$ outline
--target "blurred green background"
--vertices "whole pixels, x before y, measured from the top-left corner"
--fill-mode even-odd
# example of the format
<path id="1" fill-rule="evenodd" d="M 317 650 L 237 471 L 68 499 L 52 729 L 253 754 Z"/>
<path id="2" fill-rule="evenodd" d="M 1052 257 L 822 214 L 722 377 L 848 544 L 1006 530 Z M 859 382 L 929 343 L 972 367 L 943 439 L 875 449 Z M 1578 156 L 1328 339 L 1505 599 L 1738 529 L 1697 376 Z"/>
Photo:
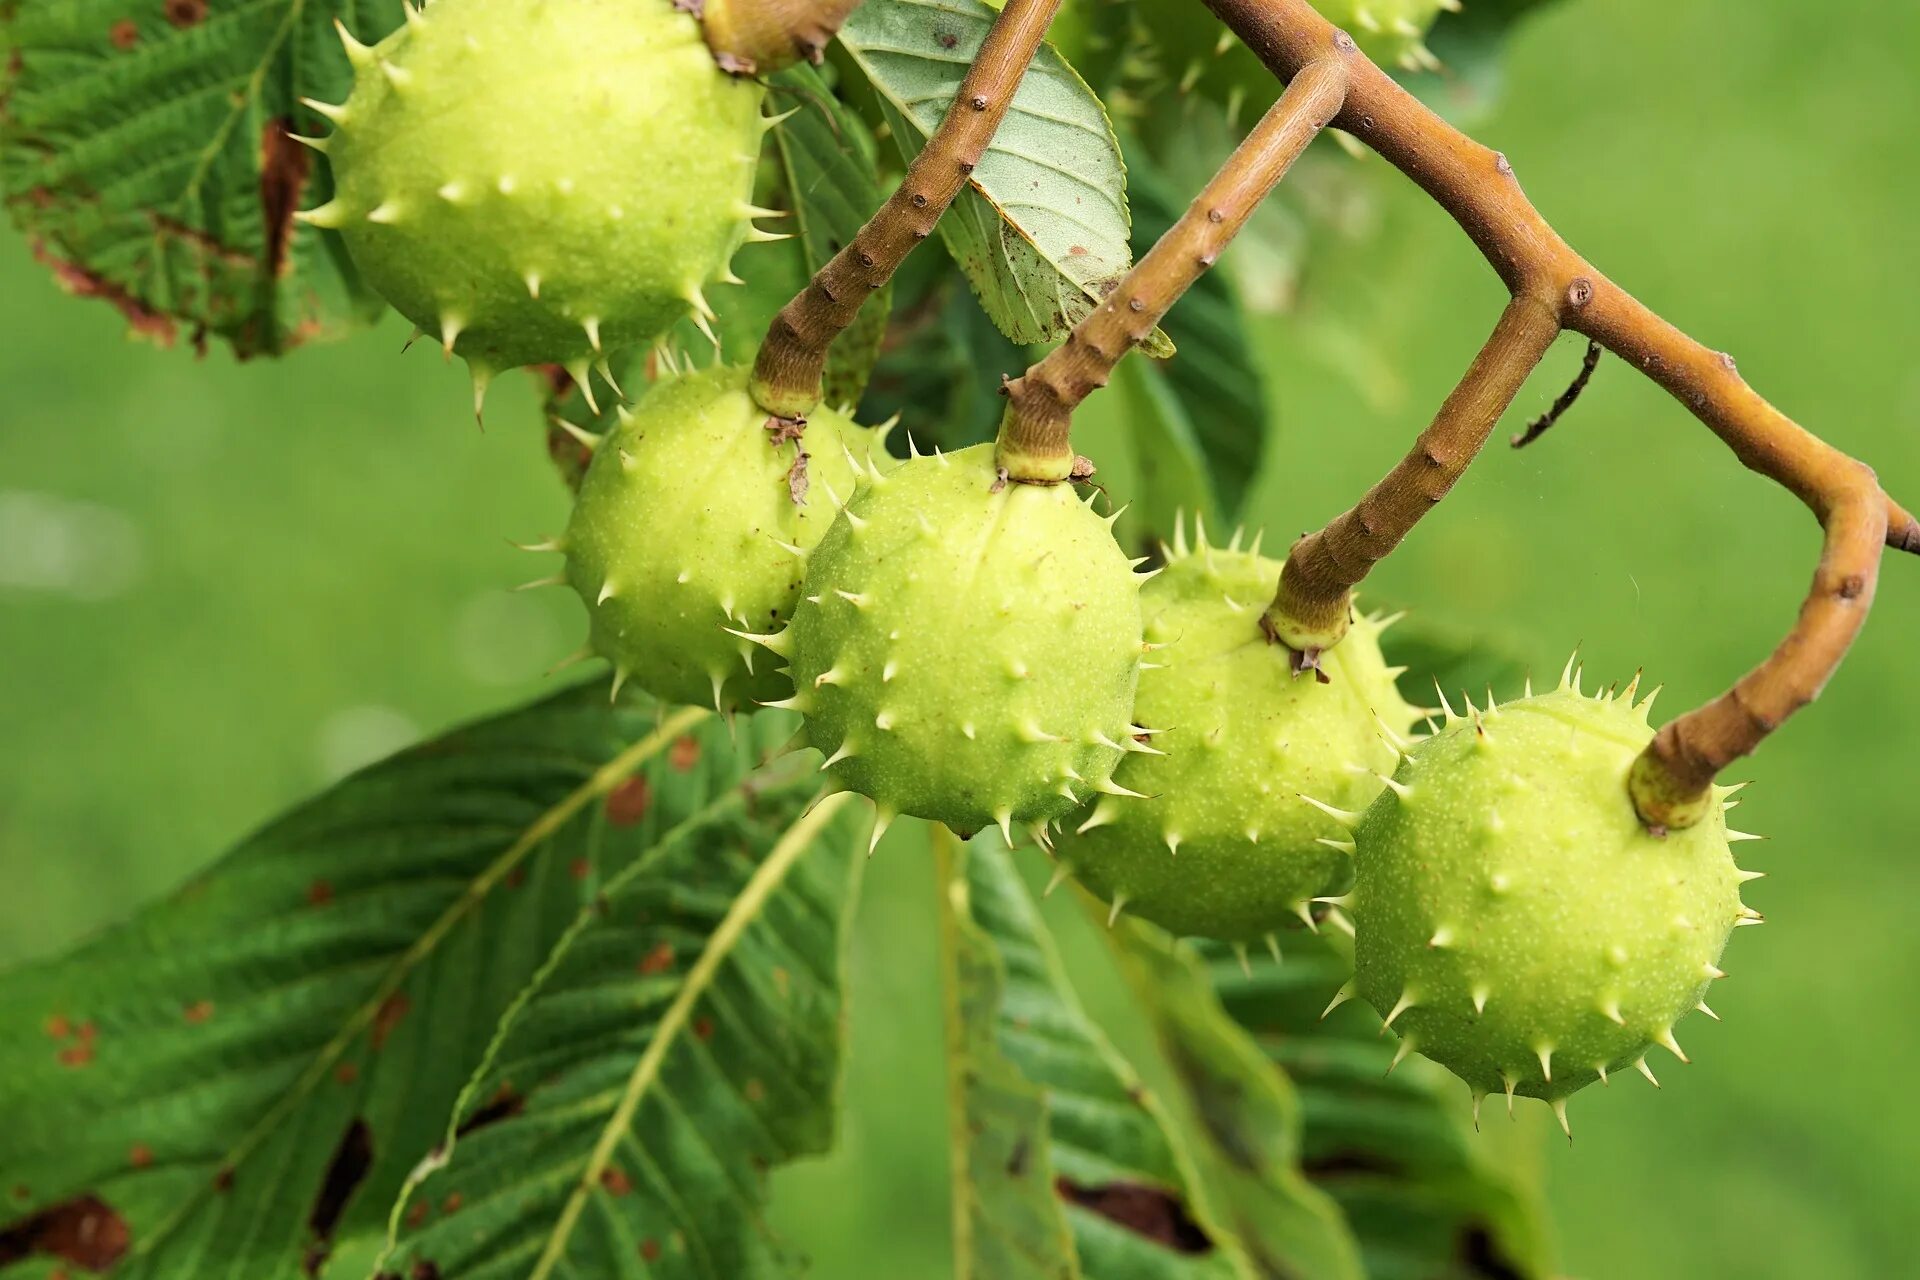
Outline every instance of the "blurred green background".
<path id="1" fill-rule="evenodd" d="M 416 737 L 547 689 L 542 670 L 577 643 L 578 606 L 556 594 L 505 590 L 547 568 L 508 545 L 559 525 L 566 500 L 544 461 L 530 383 L 501 389 L 482 435 L 464 412 L 465 377 L 388 326 L 346 345 L 249 365 L 129 344 L 109 308 L 65 299 L 10 231 L 0 241 L 0 963 L 57 949 L 170 885 L 261 821 L 342 773 Z M 1585 1277 L 1910 1275 L 1909 1222 L 1920 1197 L 1920 1111 L 1905 1073 L 1920 1056 L 1913 752 L 1920 701 L 1920 562 L 1890 562 L 1873 624 L 1825 698 L 1738 775 L 1756 779 L 1739 823 L 1773 838 L 1746 859 L 1772 874 L 1748 892 L 1770 924 L 1737 936 L 1713 1001 L 1725 1024 L 1687 1023 L 1694 1065 L 1577 1100 L 1576 1143 L 1546 1153 L 1568 1275 Z M 1871 462 L 1909 504 L 1920 499 L 1918 167 L 1920 9 L 1873 0 L 1568 0 L 1518 40 L 1503 109 L 1477 132 L 1511 157 L 1530 193 L 1576 245 L 1673 321 L 1739 357 L 1742 371 L 1787 411 Z M 1669 715 L 1710 694 L 1769 649 L 1791 617 L 1815 557 L 1816 528 L 1789 497 L 1750 475 L 1662 394 L 1610 361 L 1581 405 L 1546 442 L 1519 455 L 1497 447 L 1376 578 L 1373 592 L 1512 644 L 1551 674 L 1576 642 L 1603 683 L 1645 665 Z M 1339 511 L 1396 456 L 1459 374 L 1499 310 L 1499 287 L 1454 227 L 1403 183 L 1393 183 L 1378 238 L 1308 265 L 1343 285 L 1311 292 L 1313 310 L 1256 335 L 1286 427 L 1253 504 L 1278 541 Z M 874 864 L 858 947 L 852 1104 L 841 1154 L 783 1177 L 781 1222 L 830 1277 L 936 1275 L 946 1255 L 945 1160 L 929 862 L 922 846 L 897 838 Z M 1564 339 L 1502 433 L 1549 401 L 1578 362 L 1579 344 Z M 1125 1003 L 1099 965 L 1081 967 L 1090 1004 L 1125 1019 Z"/>

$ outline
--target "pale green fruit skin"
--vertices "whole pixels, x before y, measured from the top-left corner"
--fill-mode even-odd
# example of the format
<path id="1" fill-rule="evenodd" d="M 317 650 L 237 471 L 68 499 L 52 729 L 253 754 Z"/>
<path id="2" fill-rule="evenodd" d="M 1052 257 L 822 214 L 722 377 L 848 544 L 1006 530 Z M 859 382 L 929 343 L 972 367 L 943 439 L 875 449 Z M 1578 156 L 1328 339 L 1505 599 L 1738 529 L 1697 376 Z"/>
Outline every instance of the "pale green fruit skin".
<path id="1" fill-rule="evenodd" d="M 1314 5 L 1328 20 L 1349 33 L 1367 56 L 1383 66 L 1414 69 L 1420 66 L 1424 50 L 1423 39 L 1445 7 L 1440 0 L 1313 0 Z"/>
<path id="2" fill-rule="evenodd" d="M 567 580 L 589 609 L 591 648 L 611 662 L 618 676 L 667 701 L 713 705 L 729 708 L 785 696 L 788 685 L 778 658 L 728 631 L 775 632 L 791 618 L 805 571 L 804 553 L 823 537 L 839 508 L 832 495 L 849 495 L 856 484 L 849 453 L 863 461 L 880 447 L 874 432 L 823 406 L 809 417 L 804 434 L 809 480 L 803 504 L 794 503 L 788 477 L 797 451 L 794 442 L 775 445 L 747 391 L 748 369 L 724 366 L 660 379 L 597 448 L 562 540 Z"/>
<path id="3" fill-rule="evenodd" d="M 1639 1064 L 1650 1047 L 1670 1039 L 1673 1025 L 1701 1002 L 1732 929 L 1743 911 L 1722 807 L 1696 826 L 1657 838 L 1642 828 L 1626 791 L 1627 769 L 1652 736 L 1642 708 L 1565 688 L 1505 705 L 1480 720 L 1458 719 L 1412 748 L 1394 777 L 1410 794 L 1382 793 L 1355 830 L 1357 878 L 1351 901 L 1358 992 L 1385 1016 L 1409 1000 L 1391 1024 L 1415 1049 L 1451 1069 L 1478 1095 L 1505 1089 L 1558 1102 L 1607 1072 Z M 1622 1024 L 1607 1015 L 1616 1001 Z M 1548 1050 L 1551 1079 L 1540 1059 Z"/>
<path id="4" fill-rule="evenodd" d="M 1068 824 L 1087 829 L 1060 842 L 1057 856 L 1093 893 L 1177 934 L 1246 942 L 1271 934 L 1308 911 L 1308 903 L 1348 874 L 1350 857 L 1324 840 L 1346 843 L 1348 831 L 1302 795 L 1347 810 L 1365 809 L 1398 759 L 1384 735 L 1409 731 L 1418 715 L 1400 695 L 1379 648 L 1380 623 L 1362 617 L 1322 662 L 1331 683 L 1291 675 L 1286 649 L 1268 643 L 1257 622 L 1280 574 L 1281 561 L 1203 546 L 1190 555 L 1176 557 L 1141 592 L 1146 640 L 1157 646 L 1140 678 L 1134 722 L 1157 731 L 1151 744 L 1165 755 L 1129 754 L 1115 771 L 1115 782 L 1148 798 L 1102 796 Z"/>
<path id="5" fill-rule="evenodd" d="M 660 0 L 433 0 L 418 21 L 404 26 L 359 62 L 345 117 L 327 143 L 337 194 L 314 220 L 339 229 L 357 268 L 382 296 L 429 335 L 457 332 L 455 349 L 481 373 L 536 363 L 578 364 L 598 356 L 589 330 L 596 322 L 602 350 L 651 341 L 687 312 L 698 291 L 722 272 L 748 227 L 746 209 L 759 142 L 761 88 L 719 71 L 693 17 Z M 403 83 L 393 84 L 381 63 L 397 68 Z"/>
<path id="6" fill-rule="evenodd" d="M 785 638 L 808 741 L 828 754 L 835 781 L 874 800 L 883 818 L 904 812 L 969 832 L 997 823 L 1039 824 L 1067 814 L 1096 786 L 1106 785 L 1116 764 L 1127 736 L 1142 646 L 1139 582 L 1109 528 L 1069 486 L 997 485 L 992 444 L 916 459 L 861 488 L 812 554 L 803 596 Z"/>

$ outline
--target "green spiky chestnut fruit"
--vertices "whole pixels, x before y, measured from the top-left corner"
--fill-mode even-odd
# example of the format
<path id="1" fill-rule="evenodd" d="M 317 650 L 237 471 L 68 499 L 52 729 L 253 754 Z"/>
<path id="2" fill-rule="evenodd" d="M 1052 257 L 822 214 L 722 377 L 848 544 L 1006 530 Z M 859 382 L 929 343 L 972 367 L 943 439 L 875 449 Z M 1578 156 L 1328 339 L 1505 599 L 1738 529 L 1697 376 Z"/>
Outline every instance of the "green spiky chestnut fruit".
<path id="1" fill-rule="evenodd" d="M 1146 640 L 1154 650 L 1141 675 L 1133 719 L 1154 731 L 1153 753 L 1130 754 L 1115 770 L 1115 783 L 1146 798 L 1102 795 L 1069 820 L 1077 831 L 1058 844 L 1058 862 L 1109 903 L 1183 935 L 1201 935 L 1243 944 L 1270 935 L 1295 917 L 1310 922 L 1311 901 L 1349 874 L 1347 831 L 1302 794 L 1348 809 L 1362 809 L 1385 787 L 1380 777 L 1398 761 L 1395 746 L 1419 715 L 1400 695 L 1378 645 L 1383 622 L 1362 617 L 1322 664 L 1329 682 L 1292 675 L 1285 649 L 1269 644 L 1258 623 L 1282 566 L 1257 551 L 1208 545 L 1203 525 L 1191 550 L 1182 531 L 1168 551 L 1166 568 L 1141 591 Z"/>
<path id="2" fill-rule="evenodd" d="M 612 350 L 652 340 L 689 311 L 706 320 L 705 286 L 733 278 L 727 263 L 744 237 L 755 236 L 748 199 L 763 126 L 759 85 L 727 75 L 716 66 L 695 18 L 668 0 L 436 0 L 375 47 L 361 45 L 341 29 L 356 74 L 353 89 L 342 106 L 308 103 L 337 127 L 316 145 L 332 159 L 334 199 L 300 216 L 309 223 L 338 231 L 364 279 L 401 313 L 469 362 L 476 385 L 476 413 L 494 372 L 539 362 L 566 366 L 585 387 L 588 368 Z"/>
<path id="3" fill-rule="evenodd" d="M 773 429 L 748 394 L 746 368 L 719 366 L 660 379 L 598 444 L 565 532 L 554 546 L 566 555 L 565 578 L 589 609 L 591 650 L 613 664 L 616 686 L 627 680 L 665 701 L 712 704 L 723 710 L 784 696 L 788 686 L 776 660 L 732 632 L 777 630 L 792 617 L 809 551 L 825 533 L 869 456 L 884 457 L 878 434 L 823 406 L 812 414 L 797 439 L 785 425 Z"/>
<path id="4" fill-rule="evenodd" d="M 1013 824 L 1038 826 L 1071 812 L 1090 793 L 1113 788 L 1111 775 L 1133 733 L 1130 720 L 1142 647 L 1139 581 L 1103 519 L 1070 487 L 1008 483 L 997 475 L 992 444 L 910 460 L 885 476 L 870 474 L 810 557 L 803 595 L 787 631 L 766 641 L 788 657 L 807 741 L 824 752 L 835 781 L 874 800 L 881 830 L 895 814 L 919 815 L 968 833 L 997 823 L 1010 838 Z"/>
<path id="5" fill-rule="evenodd" d="M 1555 691 L 1456 717 L 1406 752 L 1389 788 L 1356 821 L 1356 883 L 1346 902 L 1355 930 L 1355 987 L 1401 1037 L 1400 1056 L 1416 1050 L 1455 1072 L 1479 1099 L 1498 1090 L 1546 1099 L 1566 1126 L 1567 1096 L 1613 1071 L 1633 1066 L 1652 1078 L 1645 1054 L 1657 1044 L 1684 1058 L 1673 1032 L 1676 1021 L 1702 1003 L 1733 926 L 1759 918 L 1740 902 L 1738 884 L 1754 875 L 1736 867 L 1722 801 L 1695 827 L 1658 834 L 1641 825 L 1627 792 L 1628 768 L 1653 736 L 1645 703 L 1632 706 L 1632 692 L 1585 697 L 1572 673 Z"/>
<path id="6" fill-rule="evenodd" d="M 1314 6 L 1335 25 L 1348 32 L 1366 55 L 1383 66 L 1412 70 L 1435 70 L 1439 64 L 1424 43 L 1424 38 L 1442 12 L 1457 12 L 1462 6 L 1461 0 L 1313 0 Z"/>

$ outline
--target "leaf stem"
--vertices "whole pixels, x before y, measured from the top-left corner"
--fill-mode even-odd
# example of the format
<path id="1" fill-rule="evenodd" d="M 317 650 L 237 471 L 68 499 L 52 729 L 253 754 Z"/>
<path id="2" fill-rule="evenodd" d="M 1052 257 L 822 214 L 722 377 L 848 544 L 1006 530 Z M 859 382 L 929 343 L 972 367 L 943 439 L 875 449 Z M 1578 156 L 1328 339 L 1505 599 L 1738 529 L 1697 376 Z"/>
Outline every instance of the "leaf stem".
<path id="1" fill-rule="evenodd" d="M 766 76 L 803 59 L 816 65 L 821 62 L 826 46 L 861 0 L 674 0 L 677 7 L 689 9 L 700 17 L 706 41 L 721 69 L 737 75 Z"/>
<path id="2" fill-rule="evenodd" d="M 1075 457 L 1069 441 L 1072 413 L 1085 398 L 1108 381 L 1117 362 L 1151 335 L 1160 319 L 1209 267 L 1311 142 L 1340 109 L 1347 83 L 1345 64 L 1337 58 L 1323 58 L 1302 66 L 1287 88 L 1181 216 L 1095 309 L 1076 325 L 1064 343 L 1002 389 L 1009 402 L 1000 429 L 996 458 L 1011 480 L 1052 485 L 1075 476 Z"/>
<path id="3" fill-rule="evenodd" d="M 1339 643 L 1349 630 L 1353 589 L 1450 490 L 1484 446 L 1492 430 L 1561 330 L 1556 308 L 1534 297 L 1516 297 L 1508 304 L 1492 334 L 1432 422 L 1405 457 L 1354 506 L 1319 531 L 1300 538 L 1289 552 L 1274 599 L 1260 621 L 1269 638 L 1294 650 L 1296 671 L 1314 669 L 1321 652 Z"/>
<path id="4" fill-rule="evenodd" d="M 1780 484 L 1809 507 L 1824 527 L 1824 547 L 1812 590 L 1785 642 L 1728 693 L 1666 725 L 1631 770 L 1627 787 L 1642 821 L 1655 828 L 1689 826 L 1711 810 L 1712 779 L 1819 692 L 1859 631 L 1875 591 L 1882 545 L 1920 554 L 1920 521 L 1884 493 L 1868 468 L 1798 426 L 1740 379 L 1731 357 L 1711 351 L 1650 311 L 1575 252 L 1526 198 L 1507 159 L 1453 129 L 1359 53 L 1352 38 L 1329 23 L 1305 0 L 1202 0 L 1282 80 L 1329 56 L 1345 61 L 1351 82 L 1336 124 L 1367 144 L 1424 189 L 1462 227 L 1517 299 L 1550 299 L 1556 325 L 1584 334 L 1668 390 L 1724 442 L 1744 465 Z"/>
<path id="5" fill-rule="evenodd" d="M 984 155 L 1062 0 L 1008 0 L 990 29 L 941 122 L 910 165 L 899 187 L 856 235 L 775 317 L 760 348 L 750 386 L 756 402 L 771 415 L 800 421 L 820 403 L 827 350 L 834 338 L 851 324 L 866 299 L 884 287 L 912 249 L 929 236 Z"/>

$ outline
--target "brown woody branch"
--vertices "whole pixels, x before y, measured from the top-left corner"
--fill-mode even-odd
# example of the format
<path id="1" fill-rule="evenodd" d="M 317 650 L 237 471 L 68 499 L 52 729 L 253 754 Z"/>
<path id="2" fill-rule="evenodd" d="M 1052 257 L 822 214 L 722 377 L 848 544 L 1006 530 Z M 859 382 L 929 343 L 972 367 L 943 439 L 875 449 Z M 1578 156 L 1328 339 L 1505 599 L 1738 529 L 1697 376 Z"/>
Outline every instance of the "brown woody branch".
<path id="1" fill-rule="evenodd" d="M 1303 536 L 1290 550 L 1275 597 L 1260 622 L 1267 635 L 1294 650 L 1296 672 L 1316 666 L 1320 652 L 1341 641 L 1350 622 L 1351 588 L 1396 546 L 1417 521 L 1442 500 L 1483 447 L 1498 421 L 1561 330 L 1557 309 L 1550 300 L 1517 294 L 1505 309 L 1491 337 L 1409 454 L 1352 508 L 1318 532 Z"/>
<path id="2" fill-rule="evenodd" d="M 861 0 L 674 0 L 675 6 L 699 16 L 707 43 L 721 68 L 736 75 L 768 75 L 803 59 L 816 64 L 822 60 L 826 47 Z"/>
<path id="3" fill-rule="evenodd" d="M 1745 384 L 1730 357 L 1709 350 L 1658 317 L 1582 259 L 1527 200 L 1505 158 L 1454 130 L 1358 53 L 1352 39 L 1322 18 L 1306 0 L 1203 0 L 1284 81 L 1330 56 L 1346 60 L 1350 82 L 1344 105 L 1333 123 L 1365 142 L 1425 190 L 1461 225 L 1518 300 L 1549 300 L 1557 325 L 1586 335 L 1662 385 L 1723 440 L 1743 464 L 1785 486 L 1812 510 L 1825 528 L 1824 551 L 1811 593 L 1786 641 L 1727 694 L 1665 726 L 1633 768 L 1628 787 L 1642 819 L 1652 826 L 1688 826 L 1709 810 L 1712 778 L 1727 764 L 1750 751 L 1790 713 L 1819 693 L 1863 623 L 1875 589 L 1882 545 L 1920 553 L 1920 522 L 1883 493 L 1867 468 L 1802 429 Z M 1298 574 L 1289 599 L 1296 608 L 1322 608 L 1344 598 L 1370 563 L 1362 557 L 1328 557 Z"/>
<path id="4" fill-rule="evenodd" d="M 900 186 L 848 244 L 775 317 L 758 354 L 751 383 L 754 399 L 773 416 L 802 420 L 820 401 L 827 350 L 834 338 L 849 326 L 868 297 L 883 287 L 914 247 L 930 235 L 942 214 L 959 194 L 991 142 L 1059 6 L 1061 0 L 1009 0 L 995 20 L 942 121 L 910 165 Z"/>
<path id="5" fill-rule="evenodd" d="M 1165 313 L 1214 262 L 1255 209 L 1340 108 L 1346 85 L 1346 67 L 1340 59 L 1327 58 L 1306 65 L 1177 221 L 1093 310 L 1073 328 L 1064 343 L 1002 389 L 1009 401 L 1000 430 L 996 459 L 1011 479 L 1029 483 L 1058 483 L 1073 475 L 1075 456 L 1069 441 L 1070 415 L 1091 392 L 1106 385 L 1118 360 L 1149 338 Z"/>

